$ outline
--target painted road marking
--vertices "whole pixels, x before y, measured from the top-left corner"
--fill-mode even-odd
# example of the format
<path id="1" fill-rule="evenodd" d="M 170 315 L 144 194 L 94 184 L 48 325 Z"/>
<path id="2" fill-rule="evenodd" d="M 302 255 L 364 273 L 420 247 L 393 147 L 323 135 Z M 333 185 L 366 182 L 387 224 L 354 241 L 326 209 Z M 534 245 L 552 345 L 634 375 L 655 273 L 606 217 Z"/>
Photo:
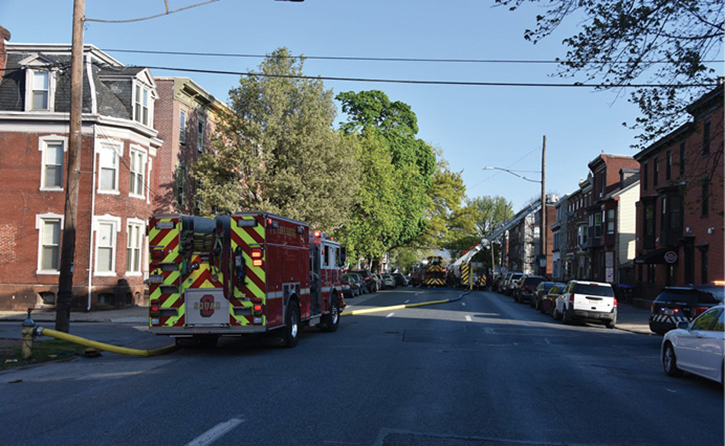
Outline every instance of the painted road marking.
<path id="1" fill-rule="evenodd" d="M 407 300 L 406 299 L 404 303 L 407 304 L 410 302 L 410 299 Z"/>
<path id="2" fill-rule="evenodd" d="M 465 307 L 466 305 L 466 303 L 465 302 L 461 302 L 461 305 Z"/>
<path id="3" fill-rule="evenodd" d="M 233 418 L 231 420 L 221 423 L 205 432 L 201 435 L 187 444 L 187 446 L 205 446 L 212 443 L 233 429 L 238 425 L 244 422 L 245 420 L 238 418 Z"/>
<path id="4" fill-rule="evenodd" d="M 472 320 L 471 316 L 470 315 L 466 315 L 465 317 L 466 321 L 471 322 Z"/>
<path id="5" fill-rule="evenodd" d="M 386 318 L 388 318 L 392 317 L 395 313 L 392 312 L 387 315 L 386 314 Z"/>

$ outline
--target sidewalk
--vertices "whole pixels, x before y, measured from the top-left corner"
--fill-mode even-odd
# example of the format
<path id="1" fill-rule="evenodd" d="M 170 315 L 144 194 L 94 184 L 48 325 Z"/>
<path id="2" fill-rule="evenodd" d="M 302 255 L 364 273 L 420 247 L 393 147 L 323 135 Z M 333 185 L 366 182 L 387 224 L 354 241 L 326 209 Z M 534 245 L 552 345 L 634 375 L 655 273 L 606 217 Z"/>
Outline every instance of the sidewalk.
<path id="1" fill-rule="evenodd" d="M 115 323 L 144 324 L 148 324 L 148 307 L 136 306 L 123 309 L 83 312 L 71 312 L 70 322 L 98 322 Z M 56 314 L 54 310 L 34 310 L 31 315 L 36 324 L 39 322 L 55 322 Z M 25 320 L 27 316 L 27 311 L 0 311 L 0 322 L 16 321 L 21 322 Z"/>
<path id="2" fill-rule="evenodd" d="M 135 306 L 124 309 L 86 312 L 71 312 L 71 322 L 96 322 L 115 323 L 148 324 L 148 307 Z M 648 323 L 649 310 L 638 308 L 629 304 L 619 304 L 618 309 L 618 315 L 616 328 L 622 330 L 640 334 L 655 335 L 650 331 Z M 23 322 L 27 316 L 27 312 L 21 311 L 0 311 L 0 322 L 16 321 Z M 54 311 L 44 310 L 36 310 L 32 312 L 32 317 L 35 322 L 54 322 L 56 315 Z"/>

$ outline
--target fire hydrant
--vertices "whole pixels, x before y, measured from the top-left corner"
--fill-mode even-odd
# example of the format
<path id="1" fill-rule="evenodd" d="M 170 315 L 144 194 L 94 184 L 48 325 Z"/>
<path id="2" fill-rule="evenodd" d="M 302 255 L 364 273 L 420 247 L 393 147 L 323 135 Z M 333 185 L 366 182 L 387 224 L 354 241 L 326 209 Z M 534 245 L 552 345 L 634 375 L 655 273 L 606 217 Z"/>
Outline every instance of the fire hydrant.
<path id="1" fill-rule="evenodd" d="M 28 308 L 28 315 L 26 319 L 22 324 L 22 359 L 27 360 L 32 358 L 32 352 L 34 341 L 36 326 L 35 322 L 32 320 L 31 313 L 34 308 Z"/>

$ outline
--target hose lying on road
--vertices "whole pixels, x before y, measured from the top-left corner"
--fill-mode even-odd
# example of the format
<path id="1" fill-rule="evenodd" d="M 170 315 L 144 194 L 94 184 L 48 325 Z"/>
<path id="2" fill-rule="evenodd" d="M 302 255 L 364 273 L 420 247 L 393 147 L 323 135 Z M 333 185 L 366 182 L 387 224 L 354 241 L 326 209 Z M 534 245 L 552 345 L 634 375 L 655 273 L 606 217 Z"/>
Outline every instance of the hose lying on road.
<path id="1" fill-rule="evenodd" d="M 471 289 L 459 295 L 458 297 L 454 298 L 432 301 L 408 304 L 404 304 L 384 307 L 371 308 L 351 311 L 341 313 L 340 316 L 358 315 L 379 312 L 390 311 L 399 309 L 419 307 L 439 304 L 450 303 L 458 301 L 471 292 Z"/>
<path id="2" fill-rule="evenodd" d="M 162 355 L 169 353 L 177 349 L 177 345 L 172 345 L 158 349 L 152 350 L 144 350 L 121 347 L 87 339 L 55 330 L 38 327 L 35 332 L 39 336 L 47 336 L 71 342 L 100 350 L 121 354 L 146 357 Z"/>

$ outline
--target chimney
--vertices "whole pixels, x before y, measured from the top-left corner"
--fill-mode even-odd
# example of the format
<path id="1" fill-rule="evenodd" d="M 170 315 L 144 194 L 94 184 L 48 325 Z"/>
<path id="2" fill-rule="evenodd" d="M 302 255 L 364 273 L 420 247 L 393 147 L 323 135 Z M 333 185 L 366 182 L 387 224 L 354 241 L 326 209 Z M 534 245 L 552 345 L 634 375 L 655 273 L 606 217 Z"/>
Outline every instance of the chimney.
<path id="1" fill-rule="evenodd" d="M 6 41 L 9 41 L 11 36 L 10 32 L 6 29 L 0 25 L 0 76 L 1 78 L 6 65 L 7 54 L 5 46 Z"/>

